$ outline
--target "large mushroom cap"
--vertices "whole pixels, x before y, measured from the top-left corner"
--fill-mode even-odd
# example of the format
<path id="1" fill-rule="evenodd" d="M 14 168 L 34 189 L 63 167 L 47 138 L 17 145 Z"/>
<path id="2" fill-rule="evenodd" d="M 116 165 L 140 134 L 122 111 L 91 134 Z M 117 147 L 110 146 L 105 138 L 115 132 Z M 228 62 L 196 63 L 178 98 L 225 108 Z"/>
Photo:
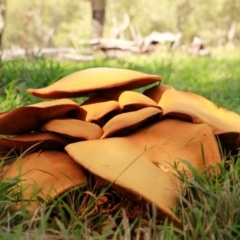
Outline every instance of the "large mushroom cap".
<path id="1" fill-rule="evenodd" d="M 163 110 L 163 115 L 173 115 L 181 118 L 183 114 L 190 117 L 194 123 L 207 123 L 211 127 L 214 134 L 218 134 L 230 132 L 236 132 L 240 133 L 240 116 L 236 113 L 217 106 L 212 102 L 205 98 L 196 94 L 189 92 L 180 91 L 173 89 L 169 89 L 163 92 L 158 104 Z"/>
<path id="2" fill-rule="evenodd" d="M 163 171 L 152 164 L 146 156 L 141 155 L 141 151 L 124 138 L 108 138 L 110 139 L 96 140 L 71 144 L 66 147 L 66 150 L 72 158 L 78 162 L 85 168 L 91 172 L 115 184 L 124 188 L 138 196 L 145 198 L 147 201 L 155 203 L 158 208 L 173 219 L 179 223 L 179 220 L 170 209 L 174 208 L 177 201 L 177 196 L 181 184 L 173 175 Z"/>
<path id="3" fill-rule="evenodd" d="M 98 139 L 102 136 L 103 132 L 103 130 L 97 125 L 93 123 L 85 122 L 80 120 L 74 119 L 52 119 L 42 126 L 41 129 L 43 131 L 56 132 L 54 133 L 62 134 L 66 136 L 80 139 L 89 140 Z"/>
<path id="4" fill-rule="evenodd" d="M 46 201 L 52 198 L 54 198 L 71 189 L 71 188 L 85 184 L 85 176 L 81 168 L 68 154 L 56 151 L 44 151 L 31 154 L 19 159 L 11 165 L 8 168 L 4 176 L 5 179 L 20 177 L 21 181 L 21 185 L 23 189 L 23 197 L 26 201 L 30 200 L 30 206 L 34 209 L 40 205 L 40 201 L 36 201 L 38 196 Z"/>
<path id="5" fill-rule="evenodd" d="M 178 164 L 178 169 L 188 171 L 188 167 L 184 163 L 179 160 L 183 159 L 189 161 L 193 167 L 198 167 L 202 170 L 212 165 L 216 165 L 221 160 L 217 142 L 210 128 L 207 124 L 195 124 L 177 120 L 168 119 L 153 124 L 130 135 L 123 138 L 109 138 L 105 139 L 81 142 L 70 144 L 65 147 L 66 150 L 72 158 L 85 168 L 96 175 L 126 189 L 131 192 L 141 196 L 147 200 L 156 204 L 158 208 L 176 220 L 176 218 L 170 209 L 174 208 L 177 200 L 176 192 L 182 187 L 177 177 L 174 177 L 173 172 L 176 174 L 174 167 L 173 169 L 174 164 Z"/>
<path id="6" fill-rule="evenodd" d="M 133 89 L 137 88 L 156 82 L 160 82 L 161 78 L 156 75 L 147 74 L 136 71 L 124 69 L 112 68 L 93 68 L 76 72 L 65 77 L 47 87 L 39 89 L 28 89 L 27 92 L 35 96 L 42 98 L 56 98 L 73 97 L 88 96 L 90 92 L 95 92 L 103 89 L 118 88 L 129 89 Z"/>
<path id="7" fill-rule="evenodd" d="M 187 172 L 187 166 L 180 160 L 187 160 L 194 167 L 196 167 L 203 171 L 207 167 L 216 165 L 220 162 L 221 158 L 218 144 L 214 135 L 208 124 L 195 124 L 175 119 L 165 119 L 140 130 L 133 134 L 126 137 L 133 143 L 141 149 L 148 149 L 145 154 L 148 155 L 149 159 L 155 164 L 170 170 L 172 169 L 171 165 L 178 164 L 179 171 L 183 169 Z"/>
<path id="8" fill-rule="evenodd" d="M 41 126 L 44 123 L 49 120 L 54 118 L 65 117 L 79 117 L 81 109 L 78 104 L 69 99 L 62 99 L 58 100 L 51 101 L 43 102 L 27 106 L 21 107 L 16 108 L 8 112 L 0 113 L 0 134 L 11 135 L 16 135 L 30 132 L 35 130 Z"/>

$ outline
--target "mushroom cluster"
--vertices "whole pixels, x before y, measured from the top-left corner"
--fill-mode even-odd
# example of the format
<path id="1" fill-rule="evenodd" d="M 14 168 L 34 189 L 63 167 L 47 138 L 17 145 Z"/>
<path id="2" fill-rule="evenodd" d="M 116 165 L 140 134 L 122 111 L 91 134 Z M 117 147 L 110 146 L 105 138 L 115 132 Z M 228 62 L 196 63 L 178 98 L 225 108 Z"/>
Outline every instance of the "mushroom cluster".
<path id="1" fill-rule="evenodd" d="M 155 204 L 160 211 L 175 221 L 180 221 L 173 211 L 183 184 L 176 175 L 177 171 L 183 171 L 190 177 L 190 171 L 186 164 L 186 160 L 193 166 L 203 171 L 217 165 L 222 159 L 219 148 L 219 140 L 227 149 L 235 149 L 239 146 L 240 118 L 238 114 L 216 106 L 210 101 L 198 95 L 188 92 L 179 91 L 170 86 L 162 85 L 160 76 L 147 74 L 131 70 L 111 68 L 93 68 L 76 72 L 46 87 L 39 89 L 27 89 L 28 93 L 40 98 L 53 99 L 26 106 L 16 108 L 7 112 L 0 113 L 0 156 L 3 161 L 11 151 L 17 154 L 16 160 L 5 166 L 1 170 L 5 179 L 21 176 L 25 199 L 30 199 L 34 191 L 38 197 L 47 201 L 51 198 L 55 198 L 73 187 L 84 185 L 88 180 L 85 173 L 90 171 L 100 183 L 109 183 L 124 191 L 129 192 L 151 203 Z M 86 101 L 79 105 L 71 99 L 78 97 L 89 97 Z M 131 91 L 151 84 L 155 84 L 142 93 Z M 34 210 L 40 203 L 31 198 L 31 206 Z"/>

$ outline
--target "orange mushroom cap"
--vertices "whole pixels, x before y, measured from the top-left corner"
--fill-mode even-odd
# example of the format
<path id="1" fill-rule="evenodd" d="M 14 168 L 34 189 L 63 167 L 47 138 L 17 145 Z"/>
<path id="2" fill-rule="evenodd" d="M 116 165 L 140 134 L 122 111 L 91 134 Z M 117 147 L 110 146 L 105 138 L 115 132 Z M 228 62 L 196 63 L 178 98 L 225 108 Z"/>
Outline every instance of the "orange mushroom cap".
<path id="1" fill-rule="evenodd" d="M 207 124 L 195 124 L 177 120 L 167 119 L 162 121 L 155 123 L 130 135 L 121 138 L 119 137 L 88 141 L 69 144 L 65 148 L 71 157 L 81 165 L 92 173 L 117 185 L 124 188 L 133 193 L 141 196 L 150 202 L 153 202 L 159 209 L 172 218 L 177 221 L 179 220 L 173 213 L 171 209 L 175 208 L 178 197 L 178 193 L 182 188 L 182 184 L 174 174 L 176 174 L 175 170 L 172 165 L 177 164 L 179 169 L 187 171 L 188 167 L 179 160 L 184 159 L 190 162 L 193 167 L 197 167 L 203 170 L 212 165 L 216 165 L 221 160 L 217 142 L 210 128 Z"/>
<path id="2" fill-rule="evenodd" d="M 162 84 L 161 85 L 155 86 L 151 88 L 144 91 L 143 93 L 146 97 L 147 96 L 157 103 L 159 102 L 161 98 L 163 93 L 167 90 L 170 89 L 175 89 L 171 86 Z"/>
<path id="3" fill-rule="evenodd" d="M 183 115 L 190 117 L 194 123 L 207 123 L 211 127 L 214 134 L 218 134 L 230 132 L 236 132 L 240 133 L 240 115 L 228 110 L 217 106 L 209 100 L 199 95 L 190 92 L 178 91 L 174 89 L 168 89 L 163 92 L 158 104 L 163 110 L 163 115 L 173 115 L 182 118 Z"/>
<path id="4" fill-rule="evenodd" d="M 83 103 L 82 103 L 80 107 L 85 111 L 84 115 L 82 119 L 88 122 L 92 122 L 102 126 L 113 116 L 120 113 L 121 112 L 121 108 L 118 102 L 116 101 L 110 100 L 106 98 L 97 96 L 99 97 L 94 97 L 90 98 Z"/>
<path id="5" fill-rule="evenodd" d="M 220 162 L 221 157 L 218 144 L 214 135 L 208 124 L 195 124 L 175 119 L 165 119 L 140 130 L 133 134 L 128 136 L 127 137 L 133 144 L 141 149 L 149 149 L 146 153 L 153 163 L 169 170 L 171 170 L 174 163 L 178 164 L 178 169 L 187 171 L 185 163 L 181 162 L 182 159 L 190 162 L 194 168 L 196 167 L 203 171 L 206 167 L 218 165 L 216 164 Z"/>
<path id="6" fill-rule="evenodd" d="M 102 96 L 109 98 L 109 99 L 117 101 L 123 109 L 123 111 L 129 111 L 136 110 L 140 109 L 144 107 L 158 107 L 157 103 L 150 98 L 140 93 L 132 91 L 128 91 L 117 89 L 113 90 L 109 90 L 102 93 Z"/>
<path id="7" fill-rule="evenodd" d="M 4 175 L 4 179 L 20 177 L 23 190 L 23 199 L 27 200 L 31 200 L 29 203 L 33 210 L 42 204 L 38 201 L 36 195 L 41 198 L 47 201 L 58 196 L 74 187 L 83 185 L 86 181 L 85 176 L 80 165 L 73 161 L 71 157 L 67 154 L 62 152 L 54 151 L 44 151 L 31 154 L 19 159 L 11 165 L 8 168 Z"/>
<path id="8" fill-rule="evenodd" d="M 160 119 L 162 112 L 162 110 L 158 108 L 152 107 L 147 107 L 136 111 L 124 113 L 117 115 L 108 121 L 103 127 L 103 134 L 101 138 L 105 138 L 114 135 L 118 134 L 122 135 L 126 135 L 126 131 L 128 132 L 127 133 L 132 130 L 135 130 L 141 126 L 142 126 L 147 123 L 151 122 L 151 123 L 155 121 Z"/>
<path id="9" fill-rule="evenodd" d="M 93 92 L 96 92 L 103 89 L 121 88 L 128 89 L 133 89 L 148 85 L 156 82 L 160 82 L 161 78 L 156 75 L 147 74 L 140 72 L 126 69 L 110 68 L 102 68 L 93 68 L 80 71 L 71 74 L 63 78 L 49 86 L 44 88 L 38 89 L 28 89 L 27 92 L 35 96 L 42 98 L 53 98 L 74 97 L 87 96 Z"/>
<path id="10" fill-rule="evenodd" d="M 175 207 L 177 200 L 177 194 L 181 185 L 181 183 L 172 175 L 163 171 L 150 162 L 146 156 L 141 156 L 141 152 L 130 143 L 123 138 L 108 138 L 110 139 L 88 141 L 84 142 L 71 144 L 66 147 L 66 150 L 72 158 L 78 162 L 85 168 L 94 174 L 95 174 L 137 195 L 143 197 L 150 202 L 152 202 L 166 214 L 179 223 L 179 220 L 170 209 Z"/>
<path id="11" fill-rule="evenodd" d="M 102 136 L 103 132 L 103 130 L 97 125 L 93 123 L 85 122 L 80 120 L 74 119 L 52 119 L 42 126 L 41 129 L 43 131 L 55 132 L 56 133 L 66 135 L 66 136 L 81 139 L 90 140 L 94 139 L 98 139 Z"/>
<path id="12" fill-rule="evenodd" d="M 78 118 L 81 110 L 78 104 L 69 99 L 61 99 L 52 101 L 39 103 L 23 107 L 19 107 L 8 112 L 0 113 L 0 134 L 11 135 L 16 135 L 26 133 L 33 131 L 37 129 L 44 123 L 49 120 L 54 118 L 65 117 L 73 117 Z"/>

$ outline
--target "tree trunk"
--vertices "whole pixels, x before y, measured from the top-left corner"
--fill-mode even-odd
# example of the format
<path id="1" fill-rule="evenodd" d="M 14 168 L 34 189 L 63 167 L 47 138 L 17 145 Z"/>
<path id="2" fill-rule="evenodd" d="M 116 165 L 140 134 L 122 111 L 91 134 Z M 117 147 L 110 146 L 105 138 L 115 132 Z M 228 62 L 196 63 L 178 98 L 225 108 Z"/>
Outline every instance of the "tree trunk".
<path id="1" fill-rule="evenodd" d="M 0 0 L 0 49 L 2 49 L 2 43 L 3 33 L 5 25 L 5 21 L 6 7 L 6 0 Z"/>
<path id="2" fill-rule="evenodd" d="M 101 38 L 103 33 L 103 29 L 105 17 L 105 13 L 106 1 L 104 0 L 91 0 L 92 12 L 92 23 L 93 31 L 92 38 Z"/>
<path id="3" fill-rule="evenodd" d="M 227 39 L 228 43 L 233 43 L 234 41 L 234 40 L 236 33 L 236 27 L 237 25 L 235 21 L 232 21 L 230 28 L 227 34 Z"/>

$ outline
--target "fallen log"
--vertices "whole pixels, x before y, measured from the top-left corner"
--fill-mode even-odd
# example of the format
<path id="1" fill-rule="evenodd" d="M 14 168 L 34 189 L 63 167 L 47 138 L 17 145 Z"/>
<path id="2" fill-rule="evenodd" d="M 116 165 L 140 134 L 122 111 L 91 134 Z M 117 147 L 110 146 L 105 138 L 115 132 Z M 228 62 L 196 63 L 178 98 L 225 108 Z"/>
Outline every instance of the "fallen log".
<path id="1" fill-rule="evenodd" d="M 102 51 L 115 50 L 128 51 L 134 53 L 144 53 L 156 50 L 156 45 L 161 45 L 169 43 L 171 44 L 171 50 L 175 50 L 180 44 L 182 36 L 182 34 L 181 33 L 175 34 L 168 32 L 161 33 L 156 31 L 153 31 L 153 32 L 144 38 L 137 40 L 139 41 L 134 41 L 122 39 L 103 39 L 105 38 L 92 39 L 88 41 L 83 41 L 79 43 L 81 44 L 89 46 L 91 46 L 96 50 L 104 50 Z"/>
<path id="2" fill-rule="evenodd" d="M 112 57 L 116 57 L 123 56 L 134 53 L 137 54 L 152 52 L 157 50 L 159 45 L 163 45 L 168 43 L 172 44 L 170 48 L 173 52 L 180 44 L 181 38 L 182 37 L 181 33 L 175 34 L 169 32 L 161 33 L 154 31 L 149 35 L 144 38 L 135 41 L 122 39 L 110 39 L 100 38 L 92 39 L 85 41 L 80 40 L 78 43 L 82 46 L 87 48 L 91 47 L 94 52 L 100 50 L 106 53 L 107 56 Z M 94 60 L 94 55 L 82 55 L 77 52 L 76 49 L 70 47 L 52 48 L 40 48 L 36 47 L 38 48 L 28 49 L 21 48 L 17 49 L 8 49 L 0 51 L 0 55 L 2 60 L 10 60 L 15 58 L 36 57 L 42 56 L 51 57 L 61 60 L 87 61 Z"/>

